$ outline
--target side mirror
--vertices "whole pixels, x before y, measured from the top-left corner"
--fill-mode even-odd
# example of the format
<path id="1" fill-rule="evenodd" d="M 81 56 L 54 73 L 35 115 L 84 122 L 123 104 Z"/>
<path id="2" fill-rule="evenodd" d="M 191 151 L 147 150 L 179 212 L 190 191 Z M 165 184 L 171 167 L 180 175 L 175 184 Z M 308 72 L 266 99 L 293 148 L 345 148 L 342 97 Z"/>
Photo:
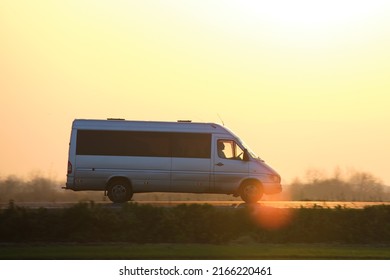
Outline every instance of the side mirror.
<path id="1" fill-rule="evenodd" d="M 245 161 L 249 161 L 250 159 L 250 157 L 247 149 L 244 149 L 243 160 Z"/>

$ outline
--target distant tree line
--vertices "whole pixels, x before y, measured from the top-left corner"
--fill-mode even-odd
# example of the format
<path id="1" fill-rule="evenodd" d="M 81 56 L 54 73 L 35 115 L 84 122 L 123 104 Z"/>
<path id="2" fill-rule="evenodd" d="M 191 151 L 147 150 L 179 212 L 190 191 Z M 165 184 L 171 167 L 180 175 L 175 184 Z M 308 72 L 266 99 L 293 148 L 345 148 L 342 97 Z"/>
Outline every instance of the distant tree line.
<path id="1" fill-rule="evenodd" d="M 73 202 L 100 201 L 109 200 L 104 195 L 103 191 L 84 191 L 78 192 L 62 189 L 66 184 L 57 180 L 39 175 L 37 175 L 27 179 L 14 176 L 10 176 L 3 178 L 0 177 L 0 203 L 8 203 L 9 201 L 20 202 Z M 230 195 L 220 194 L 196 194 L 174 193 L 141 193 L 134 196 L 133 200 L 140 201 L 188 201 L 192 200 L 196 201 L 233 200 L 241 200 Z"/>
<path id="2" fill-rule="evenodd" d="M 322 172 L 315 170 L 308 171 L 305 179 L 296 179 L 290 184 L 284 187 L 280 200 L 286 200 L 284 193 L 290 193 L 288 200 L 294 200 L 349 201 L 390 201 L 390 187 L 383 184 L 380 179 L 367 172 L 353 172 L 347 176 L 342 175 L 337 168 L 333 176 L 329 177 L 325 176 Z M 77 192 L 61 189 L 66 183 L 42 176 L 38 175 L 28 179 L 24 179 L 16 176 L 0 177 L 0 203 L 7 203 L 12 200 L 16 202 L 64 202 L 101 201 L 105 200 L 104 196 L 102 191 L 87 191 Z M 241 200 L 230 195 L 206 194 L 153 193 L 145 194 L 137 194 L 133 197 L 135 201 L 147 200 L 154 201 L 179 201 L 196 200 L 200 201 L 227 200 Z"/>
<path id="3" fill-rule="evenodd" d="M 66 201 L 73 202 L 95 200 L 102 200 L 103 192 L 76 192 L 63 190 L 62 187 L 66 185 L 53 179 L 37 175 L 29 179 L 25 179 L 14 176 L 9 176 L 5 178 L 0 178 L 0 203 L 7 203 L 11 200 L 18 202 L 68 202 Z"/>
<path id="4" fill-rule="evenodd" d="M 340 171 L 337 169 L 332 177 L 327 177 L 319 171 L 313 170 L 307 172 L 306 180 L 296 179 L 290 184 L 289 189 L 291 197 L 291 200 L 316 200 L 339 201 L 390 201 L 390 187 L 384 185 L 381 180 L 369 173 L 365 172 L 354 172 L 347 176 L 342 176 Z"/>

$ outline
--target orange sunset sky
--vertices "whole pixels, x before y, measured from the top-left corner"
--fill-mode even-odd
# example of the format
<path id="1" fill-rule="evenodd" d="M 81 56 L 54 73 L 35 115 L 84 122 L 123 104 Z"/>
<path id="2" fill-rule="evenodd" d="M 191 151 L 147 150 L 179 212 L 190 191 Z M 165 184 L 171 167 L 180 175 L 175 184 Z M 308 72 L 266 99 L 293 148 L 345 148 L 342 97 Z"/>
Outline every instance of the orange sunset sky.
<path id="1" fill-rule="evenodd" d="M 312 1 L 198 0 L 130 1 L 86 0 L 46 1 L 0 0 L 0 178 L 10 175 L 27 176 L 37 172 L 65 181 L 67 155 L 71 124 L 74 118 L 99 118 L 117 117 L 133 120 L 151 120 L 174 121 L 181 119 L 221 123 L 220 119 L 266 161 L 280 173 L 285 184 L 297 177 L 302 177 L 308 169 L 319 169 L 331 175 L 335 168 L 370 172 L 390 186 L 390 1 L 348 1 L 342 0 Z"/>

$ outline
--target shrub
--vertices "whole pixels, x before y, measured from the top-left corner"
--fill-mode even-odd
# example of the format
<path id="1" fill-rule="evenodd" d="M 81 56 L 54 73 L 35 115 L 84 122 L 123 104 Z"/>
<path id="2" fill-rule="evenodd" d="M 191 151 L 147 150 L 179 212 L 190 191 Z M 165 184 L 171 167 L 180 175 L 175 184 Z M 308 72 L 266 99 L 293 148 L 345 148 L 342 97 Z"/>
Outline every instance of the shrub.
<path id="1" fill-rule="evenodd" d="M 293 209 L 290 214 L 281 209 L 277 209 L 273 212 L 265 207 L 235 209 L 231 208 L 216 208 L 209 205 L 181 205 L 174 207 L 156 207 L 131 203 L 118 207 L 88 203 L 81 203 L 66 209 L 29 209 L 17 207 L 11 202 L 9 207 L 0 211 L 0 242 L 120 242 L 143 243 L 210 243 L 217 244 L 248 240 L 252 242 L 271 243 L 348 243 L 373 244 L 377 243 L 390 244 L 390 207 L 385 205 L 356 209 L 337 208 L 331 209 L 318 207 L 310 208 Z M 290 218 L 289 222 L 276 227 L 273 222 L 271 228 L 258 220 L 267 215 L 274 220 L 279 214 Z"/>

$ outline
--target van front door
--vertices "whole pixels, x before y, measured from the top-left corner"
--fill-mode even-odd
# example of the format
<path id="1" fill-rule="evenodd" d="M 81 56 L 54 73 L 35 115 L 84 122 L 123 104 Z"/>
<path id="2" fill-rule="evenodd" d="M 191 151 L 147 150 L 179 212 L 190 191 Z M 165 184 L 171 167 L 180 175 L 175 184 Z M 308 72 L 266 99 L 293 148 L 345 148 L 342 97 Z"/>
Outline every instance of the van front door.
<path id="1" fill-rule="evenodd" d="M 219 193 L 233 193 L 238 187 L 243 178 L 247 177 L 249 172 L 249 162 L 244 160 L 244 151 L 237 142 L 232 139 L 220 139 L 216 138 L 213 142 L 214 146 L 213 166 L 214 186 L 214 192 Z"/>

